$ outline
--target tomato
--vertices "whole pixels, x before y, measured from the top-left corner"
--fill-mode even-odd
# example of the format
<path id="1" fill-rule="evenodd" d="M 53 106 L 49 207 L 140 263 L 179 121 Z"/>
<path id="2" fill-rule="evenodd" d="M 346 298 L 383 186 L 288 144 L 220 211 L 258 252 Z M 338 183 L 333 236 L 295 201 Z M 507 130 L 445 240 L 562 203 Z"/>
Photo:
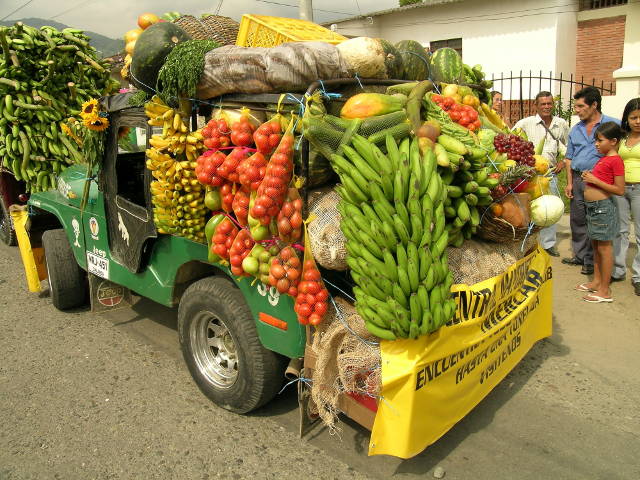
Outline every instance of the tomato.
<path id="1" fill-rule="evenodd" d="M 292 286 L 292 287 L 288 288 L 290 289 L 286 292 L 289 296 L 296 298 L 298 294 L 298 292 L 297 288 Z"/>
<path id="2" fill-rule="evenodd" d="M 437 103 L 442 101 L 443 99 L 443 97 L 442 96 L 438 94 L 435 94 L 431 96 L 431 100 L 432 100 Z"/>
<path id="3" fill-rule="evenodd" d="M 313 282 L 308 282 L 307 289 L 307 293 L 314 295 L 318 293 L 320 291 L 322 287 L 320 283 L 315 281 L 311 281 Z M 306 272 L 302 274 L 304 278 L 304 275 Z M 315 296 L 314 299 L 315 301 Z"/>
<path id="4" fill-rule="evenodd" d="M 262 205 L 260 205 L 256 203 L 253 207 L 250 212 L 252 217 L 257 218 L 263 217 L 266 213 L 266 208 Z"/>
<path id="5" fill-rule="evenodd" d="M 308 281 L 319 281 L 321 278 L 320 272 L 316 269 L 309 269 L 304 272 L 303 276 L 303 280 Z"/>
<path id="6" fill-rule="evenodd" d="M 313 310 L 312 306 L 306 303 L 302 303 L 298 308 L 298 312 L 300 316 L 306 317 L 310 316 L 313 312 Z"/>
<path id="7" fill-rule="evenodd" d="M 301 264 L 300 259 L 296 256 L 294 255 L 289 261 L 289 265 L 293 267 L 294 268 L 299 269 L 299 268 Z"/>
<path id="8" fill-rule="evenodd" d="M 285 278 L 280 278 L 282 279 L 277 280 L 276 287 L 279 293 L 286 293 L 290 288 L 290 284 L 289 280 Z"/>
<path id="9" fill-rule="evenodd" d="M 287 236 L 291 233 L 292 230 L 291 225 L 287 217 L 283 217 L 278 219 L 277 224 L 278 231 L 280 235 Z"/>
<path id="10" fill-rule="evenodd" d="M 286 262 L 287 261 L 293 256 L 295 256 L 293 251 L 289 248 L 285 248 L 280 252 L 279 257 Z"/>
<path id="11" fill-rule="evenodd" d="M 304 270 L 310 269 L 314 269 L 316 268 L 314 260 L 309 259 L 311 260 L 306 260 L 304 263 Z"/>
<path id="12" fill-rule="evenodd" d="M 300 271 L 294 268 L 291 268 L 287 270 L 287 278 L 288 278 L 293 281 L 295 281 L 299 279 L 300 275 Z"/>
<path id="13" fill-rule="evenodd" d="M 314 326 L 315 326 L 319 325 L 322 321 L 322 316 L 314 313 L 308 317 L 308 323 Z"/>
<path id="14" fill-rule="evenodd" d="M 235 266 L 239 266 L 242 262 L 242 257 L 239 255 L 231 255 L 229 259 L 231 265 Z"/>
<path id="15" fill-rule="evenodd" d="M 458 123 L 463 126 L 467 126 L 470 122 L 471 121 L 469 116 L 466 113 L 462 115 L 459 120 Z"/>
<path id="16" fill-rule="evenodd" d="M 322 316 L 327 313 L 328 307 L 328 306 L 326 302 L 316 302 L 314 305 L 313 309 L 314 313 L 319 315 Z"/>
<path id="17" fill-rule="evenodd" d="M 226 240 L 227 236 L 223 233 L 217 233 L 213 235 L 212 239 L 212 243 L 215 244 L 221 244 Z"/>
<path id="18" fill-rule="evenodd" d="M 459 111 L 452 111 L 448 113 L 450 117 L 454 122 L 458 122 L 460 119 L 461 115 Z"/>
<path id="19" fill-rule="evenodd" d="M 445 107 L 450 107 L 454 105 L 456 103 L 454 99 L 450 97 L 445 97 L 442 102 Z"/>
<path id="20" fill-rule="evenodd" d="M 281 212 L 284 217 L 291 217 L 291 215 L 295 212 L 295 208 L 292 202 L 285 202 L 282 207 Z"/>
<path id="21" fill-rule="evenodd" d="M 298 286 L 299 294 L 307 294 L 308 290 L 309 282 L 303 281 L 301 282 L 300 282 Z"/>
<path id="22" fill-rule="evenodd" d="M 471 109 L 469 113 L 469 116 L 472 122 L 478 119 L 478 113 L 476 110 L 472 109 Z"/>
<path id="23" fill-rule="evenodd" d="M 325 289 L 320 290 L 316 295 L 316 301 L 322 302 L 327 300 L 329 295 L 327 290 L 326 289 Z"/>

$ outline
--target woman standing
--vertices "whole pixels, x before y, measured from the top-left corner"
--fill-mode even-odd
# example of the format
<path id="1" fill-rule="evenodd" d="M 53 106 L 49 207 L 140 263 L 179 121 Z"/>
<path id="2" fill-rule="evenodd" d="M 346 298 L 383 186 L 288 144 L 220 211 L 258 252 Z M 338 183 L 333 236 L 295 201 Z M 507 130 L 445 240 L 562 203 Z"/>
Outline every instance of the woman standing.
<path id="1" fill-rule="evenodd" d="M 637 250 L 632 266 L 632 283 L 636 295 L 640 296 L 640 98 L 636 98 L 629 101 L 625 107 L 620 127 L 625 131 L 626 137 L 619 146 L 619 155 L 623 159 L 625 170 L 625 194 L 616 198 L 620 220 L 620 231 L 614 242 L 615 260 L 615 268 L 613 274 L 615 281 L 624 279 L 626 272 L 626 259 L 629 242 L 629 234 L 631 218 L 633 218 Z"/>

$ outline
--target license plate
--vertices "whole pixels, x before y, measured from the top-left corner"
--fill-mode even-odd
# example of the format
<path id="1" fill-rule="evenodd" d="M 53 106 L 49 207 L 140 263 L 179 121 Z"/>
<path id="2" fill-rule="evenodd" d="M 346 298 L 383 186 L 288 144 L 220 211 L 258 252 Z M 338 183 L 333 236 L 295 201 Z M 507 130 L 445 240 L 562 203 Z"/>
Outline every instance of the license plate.
<path id="1" fill-rule="evenodd" d="M 101 257 L 90 252 L 86 252 L 87 256 L 87 268 L 88 272 L 105 279 L 109 279 L 109 260 L 105 258 Z"/>

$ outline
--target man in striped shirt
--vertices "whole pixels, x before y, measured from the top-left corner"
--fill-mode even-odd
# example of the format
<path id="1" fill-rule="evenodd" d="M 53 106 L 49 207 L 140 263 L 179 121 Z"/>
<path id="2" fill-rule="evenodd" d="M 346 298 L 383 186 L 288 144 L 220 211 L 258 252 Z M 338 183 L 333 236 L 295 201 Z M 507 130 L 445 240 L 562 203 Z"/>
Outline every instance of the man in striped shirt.
<path id="1" fill-rule="evenodd" d="M 554 104 L 552 93 L 546 91 L 540 91 L 535 98 L 536 115 L 522 119 L 515 124 L 514 128 L 521 128 L 526 134 L 529 140 L 537 147 L 543 139 L 545 143 L 541 154 L 548 160 L 552 173 L 550 184 L 551 193 L 559 196 L 556 175 L 564 168 L 564 161 L 557 162 L 557 158 L 564 158 L 569 130 L 569 125 L 564 119 L 552 115 Z M 556 246 L 556 224 L 541 230 L 539 234 L 541 246 L 552 256 L 559 256 Z"/>

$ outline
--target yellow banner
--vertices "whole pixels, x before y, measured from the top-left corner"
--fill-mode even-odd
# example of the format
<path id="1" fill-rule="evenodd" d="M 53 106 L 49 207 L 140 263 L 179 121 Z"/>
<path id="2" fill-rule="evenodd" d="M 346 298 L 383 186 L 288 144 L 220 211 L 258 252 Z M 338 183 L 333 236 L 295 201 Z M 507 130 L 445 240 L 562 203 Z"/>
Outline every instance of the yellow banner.
<path id="1" fill-rule="evenodd" d="M 381 346 L 382 370 L 382 390 L 369 447 L 369 455 L 385 454 L 405 458 L 414 456 L 436 441 L 481 401 L 515 366 L 538 340 L 552 335 L 552 272 L 549 256 L 539 247 L 534 252 L 514 264 L 503 274 L 471 286 L 454 284 L 452 291 L 458 305 L 456 315 L 452 322 L 431 335 L 412 340 L 382 341 Z"/>

